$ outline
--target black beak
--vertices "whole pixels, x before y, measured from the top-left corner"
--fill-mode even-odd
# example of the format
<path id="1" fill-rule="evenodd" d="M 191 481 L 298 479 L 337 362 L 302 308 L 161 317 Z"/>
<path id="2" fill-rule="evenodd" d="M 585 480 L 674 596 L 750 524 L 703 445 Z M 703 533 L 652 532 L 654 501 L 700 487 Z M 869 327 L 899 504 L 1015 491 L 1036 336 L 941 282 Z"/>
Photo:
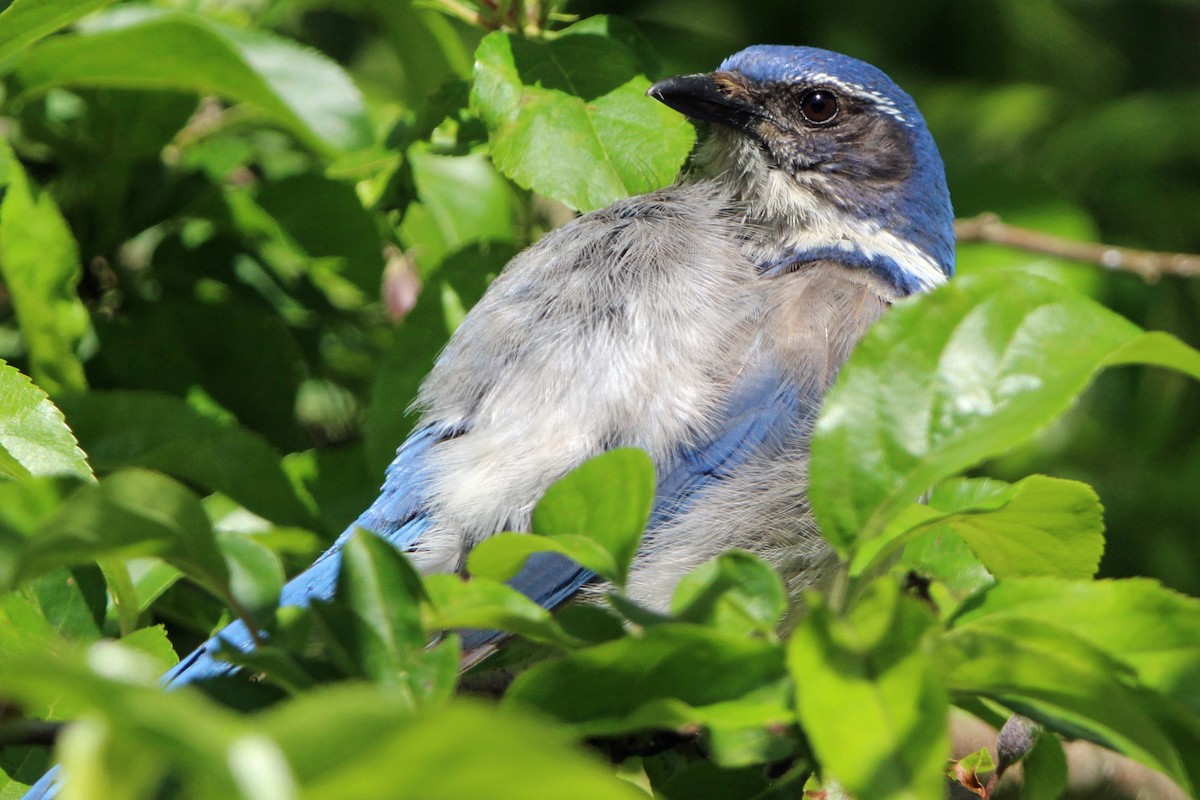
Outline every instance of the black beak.
<path id="1" fill-rule="evenodd" d="M 732 94 L 723 87 L 714 74 L 695 74 L 667 78 L 652 85 L 647 91 L 647 95 L 692 118 L 718 124 L 748 132 L 761 116 L 758 110 L 749 100 Z"/>

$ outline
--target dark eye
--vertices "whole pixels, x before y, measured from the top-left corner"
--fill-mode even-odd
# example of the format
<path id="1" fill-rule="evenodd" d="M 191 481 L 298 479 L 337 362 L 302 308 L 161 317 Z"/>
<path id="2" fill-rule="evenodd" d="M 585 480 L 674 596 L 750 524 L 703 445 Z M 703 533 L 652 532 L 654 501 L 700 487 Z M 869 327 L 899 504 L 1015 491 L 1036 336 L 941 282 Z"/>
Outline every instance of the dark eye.
<path id="1" fill-rule="evenodd" d="M 837 96 L 830 91 L 823 89 L 810 89 L 803 94 L 800 101 L 801 112 L 806 120 L 810 123 L 818 125 L 828 123 L 836 116 L 839 107 Z"/>

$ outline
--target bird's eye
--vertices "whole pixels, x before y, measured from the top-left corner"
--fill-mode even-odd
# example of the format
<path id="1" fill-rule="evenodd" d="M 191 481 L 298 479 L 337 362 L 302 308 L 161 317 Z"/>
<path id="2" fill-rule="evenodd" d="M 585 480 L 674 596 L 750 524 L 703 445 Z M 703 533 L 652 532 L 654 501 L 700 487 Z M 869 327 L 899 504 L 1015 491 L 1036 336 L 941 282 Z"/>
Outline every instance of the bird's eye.
<path id="1" fill-rule="evenodd" d="M 806 120 L 810 123 L 818 125 L 829 123 L 836 115 L 839 107 L 837 96 L 827 89 L 810 89 L 803 94 L 800 101 L 801 112 Z"/>

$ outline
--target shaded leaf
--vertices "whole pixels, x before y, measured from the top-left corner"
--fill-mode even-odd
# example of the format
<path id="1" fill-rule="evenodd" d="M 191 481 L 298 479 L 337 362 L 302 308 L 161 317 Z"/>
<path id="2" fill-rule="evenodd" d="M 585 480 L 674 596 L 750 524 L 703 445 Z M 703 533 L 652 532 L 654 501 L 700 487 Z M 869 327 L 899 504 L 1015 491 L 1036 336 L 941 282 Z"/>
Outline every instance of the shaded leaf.
<path id="1" fill-rule="evenodd" d="M 221 492 L 254 513 L 282 525 L 313 526 L 315 521 L 283 471 L 278 453 L 260 436 L 236 425 L 201 414 L 185 402 L 174 397 L 148 392 L 120 391 L 94 391 L 64 400 L 63 406 L 72 427 L 96 469 L 104 472 L 135 465 L 159 471 L 210 491 Z"/>
<path id="2" fill-rule="evenodd" d="M 341 68 L 321 54 L 264 32 L 234 29 L 199 15 L 148 7 L 126 6 L 92 19 L 81 32 L 45 42 L 24 54 L 14 67 L 25 94 L 42 92 L 54 86 L 109 86 L 187 90 L 250 103 L 307 144 L 325 152 L 367 147 L 373 138 L 359 91 Z"/>
<path id="3" fill-rule="evenodd" d="M 1027 619 L 989 619 L 985 617 L 955 628 L 942 637 L 948 681 L 953 691 L 990 698 L 1059 732 L 1089 739 L 1114 749 L 1165 773 L 1186 788 L 1200 776 L 1200 724 L 1183 722 L 1178 715 L 1132 679 L 1128 671 L 1099 650 L 1064 628 Z"/>
<path id="4" fill-rule="evenodd" d="M 456 575 L 438 575 L 427 576 L 424 582 L 430 596 L 432 607 L 426 627 L 443 629 L 458 628 L 496 630 L 514 633 L 528 640 L 565 647 L 577 646 L 579 642 L 562 630 L 547 610 L 516 590 L 504 584 L 474 576 L 468 581 Z"/>
<path id="5" fill-rule="evenodd" d="M 609 732 L 672 724 L 696 718 L 690 710 L 738 700 L 784 678 L 783 653 L 779 648 L 763 640 L 721 630 L 681 623 L 650 628 L 640 638 L 628 637 L 573 651 L 560 659 L 539 663 L 518 677 L 506 695 L 504 703 L 526 705 L 587 730 Z M 743 708 L 733 703 L 725 711 L 730 714 L 744 713 L 753 723 L 764 724 L 766 717 L 779 722 L 778 703 L 764 696 L 753 699 Z"/>
<path id="6" fill-rule="evenodd" d="M 236 601 L 238 609 L 248 613 L 252 617 L 265 623 L 278 605 L 278 598 L 285 581 L 284 569 L 279 557 L 271 550 L 257 541 L 253 535 L 232 531 L 218 531 L 216 535 L 218 546 L 229 572 L 228 593 Z"/>

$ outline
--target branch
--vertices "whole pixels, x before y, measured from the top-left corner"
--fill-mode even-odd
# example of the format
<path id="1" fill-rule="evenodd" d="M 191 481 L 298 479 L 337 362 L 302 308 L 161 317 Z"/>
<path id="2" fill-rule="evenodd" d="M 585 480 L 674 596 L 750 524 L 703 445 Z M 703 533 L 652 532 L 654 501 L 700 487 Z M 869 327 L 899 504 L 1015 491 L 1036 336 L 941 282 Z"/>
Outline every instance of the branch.
<path id="1" fill-rule="evenodd" d="M 956 220 L 955 227 L 958 242 L 987 242 L 1064 259 L 1095 264 L 1111 269 L 1135 273 L 1148 283 L 1157 282 L 1163 275 L 1200 276 L 1200 255 L 1139 250 L 1100 243 L 1083 242 L 1006 224 L 994 213 L 984 213 L 974 217 Z"/>
<path id="2" fill-rule="evenodd" d="M 1121 755 L 1089 742 L 1077 740 L 1063 744 L 1068 763 L 1069 784 L 1063 800 L 1137 800 L 1142 797 L 1158 800 L 1187 800 L 1187 795 L 1164 775 Z M 985 723 L 964 714 L 953 713 L 951 717 L 951 733 L 953 756 L 959 758 L 986 746 L 995 754 L 997 732 Z M 1021 778 L 1020 766 L 1006 772 L 993 796 L 997 800 L 1016 797 Z M 1043 736 L 1053 735 L 1046 731 Z"/>

